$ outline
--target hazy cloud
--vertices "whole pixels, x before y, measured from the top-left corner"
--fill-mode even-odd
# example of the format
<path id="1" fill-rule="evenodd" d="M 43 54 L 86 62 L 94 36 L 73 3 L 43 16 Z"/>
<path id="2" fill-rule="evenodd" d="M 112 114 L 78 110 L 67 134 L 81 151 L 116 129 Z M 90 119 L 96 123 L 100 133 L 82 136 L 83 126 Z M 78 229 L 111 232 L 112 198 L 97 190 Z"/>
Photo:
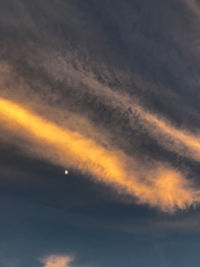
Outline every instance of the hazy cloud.
<path id="1" fill-rule="evenodd" d="M 72 256 L 67 256 L 51 255 L 53 256 L 49 256 L 42 260 L 42 263 L 44 263 L 44 267 L 69 267 L 73 266 L 71 264 L 73 263 L 74 259 Z"/>

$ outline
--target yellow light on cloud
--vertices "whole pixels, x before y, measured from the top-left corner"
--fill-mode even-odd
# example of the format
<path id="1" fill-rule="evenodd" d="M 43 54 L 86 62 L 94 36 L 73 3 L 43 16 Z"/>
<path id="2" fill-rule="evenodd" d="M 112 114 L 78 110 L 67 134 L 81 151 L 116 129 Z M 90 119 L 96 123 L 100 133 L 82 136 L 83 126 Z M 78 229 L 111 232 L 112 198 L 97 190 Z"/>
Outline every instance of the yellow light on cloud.
<path id="1" fill-rule="evenodd" d="M 37 156 L 41 156 L 51 161 L 64 167 L 67 166 L 78 169 L 84 173 L 90 174 L 93 178 L 105 183 L 112 185 L 120 191 L 125 192 L 137 198 L 138 202 L 143 203 L 147 203 L 151 206 L 158 207 L 163 210 L 174 211 L 177 207 L 183 209 L 200 200 L 199 191 L 192 188 L 191 183 L 178 171 L 168 166 L 159 167 L 150 172 L 143 170 L 142 176 L 146 178 L 140 180 L 140 171 L 134 169 L 134 165 L 127 167 L 127 162 L 134 159 L 127 156 L 121 151 L 113 149 L 109 150 L 98 144 L 94 140 L 89 139 L 77 132 L 62 128 L 54 123 L 50 122 L 17 104 L 5 99 L 0 98 L 0 126 L 8 131 L 13 132 L 25 140 L 31 143 L 32 149 Z M 64 174 L 68 174 L 67 169 Z M 136 169 L 144 169 L 140 167 Z"/>

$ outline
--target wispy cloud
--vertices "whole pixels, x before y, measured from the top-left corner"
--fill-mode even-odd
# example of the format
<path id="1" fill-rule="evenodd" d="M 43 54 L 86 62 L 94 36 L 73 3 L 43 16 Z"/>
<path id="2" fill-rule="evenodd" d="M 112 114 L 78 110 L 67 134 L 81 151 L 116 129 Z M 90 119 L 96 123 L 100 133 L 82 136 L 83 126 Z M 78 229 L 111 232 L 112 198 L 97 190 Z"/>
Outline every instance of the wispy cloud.
<path id="1" fill-rule="evenodd" d="M 86 50 L 86 56 L 81 56 L 82 50 L 75 50 L 68 42 L 65 49 L 57 50 L 44 46 L 39 47 L 33 43 L 25 44 L 26 49 L 20 52 L 23 59 L 21 64 L 17 55 L 8 56 L 6 60 L 0 62 L 0 72 L 1 76 L 0 83 L 1 90 L 0 95 L 0 137 L 4 140 L 16 143 L 24 152 L 50 161 L 63 167 L 75 168 L 84 173 L 90 174 L 94 179 L 113 186 L 120 192 L 129 194 L 140 203 L 144 203 L 154 207 L 158 207 L 163 210 L 173 211 L 177 208 L 185 209 L 199 201 L 199 187 L 188 178 L 189 174 L 169 163 L 170 159 L 163 156 L 161 161 L 154 157 L 154 149 L 142 148 L 143 143 L 153 142 L 162 148 L 164 152 L 170 151 L 179 156 L 194 161 L 200 161 L 200 136 L 184 126 L 179 130 L 172 122 L 168 116 L 161 116 L 159 112 L 154 112 L 146 107 L 137 95 L 139 91 L 138 88 L 132 95 L 131 86 L 134 86 L 131 79 L 132 73 L 130 69 L 126 72 L 121 71 L 116 67 L 112 68 L 102 60 L 94 63 Z M 33 32 L 40 34 L 37 30 L 37 22 L 27 11 L 27 19 Z M 198 117 L 199 113 L 190 106 L 181 107 L 182 114 L 186 110 Z M 140 78 L 141 87 L 145 87 L 145 78 Z M 70 8 L 75 12 L 76 8 L 69 3 Z M 56 15 L 51 5 L 52 16 Z M 130 81 L 128 89 L 126 87 L 126 81 Z M 163 87 L 160 98 L 169 93 L 163 94 Z M 57 45 L 60 40 L 56 34 Z M 149 152 L 145 156 L 145 149 Z M 158 85 L 153 92 L 159 89 Z M 173 88 L 168 90 L 173 93 Z M 111 86 L 116 82 L 117 86 Z M 53 32 L 46 35 L 51 36 Z M 134 140 L 136 134 L 138 139 Z M 61 19 L 65 21 L 65 16 Z M 145 138 L 141 137 L 145 133 Z"/>
<path id="2" fill-rule="evenodd" d="M 2 127 L 31 143 L 30 144 L 28 151 L 38 157 L 42 157 L 64 167 L 70 167 L 78 169 L 84 173 L 88 173 L 99 181 L 112 185 L 120 191 L 125 192 L 137 198 L 139 202 L 148 204 L 151 206 L 158 207 L 163 210 L 174 211 L 177 207 L 183 209 L 199 201 L 199 191 L 193 187 L 191 182 L 186 179 L 183 174 L 168 165 L 161 164 L 152 161 L 153 167 L 145 167 L 132 157 L 127 156 L 124 152 L 116 149 L 111 146 L 111 149 L 107 149 L 103 146 L 99 144 L 94 140 L 86 137 L 81 134 L 59 126 L 45 119 L 38 115 L 31 112 L 19 105 L 8 100 L 0 98 L 0 118 Z"/>
<path id="3" fill-rule="evenodd" d="M 122 117 L 124 113 L 128 119 L 130 128 L 134 131 L 138 131 L 139 127 L 147 131 L 149 135 L 155 139 L 161 146 L 170 151 L 172 151 L 182 156 L 196 161 L 200 161 L 200 136 L 183 127 L 179 129 L 165 117 L 151 112 L 141 104 L 138 98 L 134 96 L 134 101 L 133 97 L 121 88 L 118 90 L 113 90 L 110 86 L 101 84 L 95 77 L 94 73 L 91 71 L 86 71 L 80 62 L 76 62 L 78 65 L 75 70 L 71 63 L 67 62 L 58 55 L 55 55 L 56 60 L 43 57 L 42 65 L 49 74 L 54 76 L 55 79 L 63 82 L 75 88 L 74 90 L 78 92 L 82 100 L 84 100 L 84 94 L 88 94 L 91 99 L 96 98 L 97 103 L 102 103 L 107 107 L 112 107 L 113 109 L 118 111 Z M 104 71 L 109 79 L 111 80 L 109 72 L 105 67 Z M 123 80 L 125 75 L 124 73 L 118 73 L 121 79 Z M 184 110 L 185 107 L 181 107 L 185 113 L 191 110 Z M 195 115 L 198 115 L 197 110 Z M 77 87 L 81 89 L 76 89 Z"/>

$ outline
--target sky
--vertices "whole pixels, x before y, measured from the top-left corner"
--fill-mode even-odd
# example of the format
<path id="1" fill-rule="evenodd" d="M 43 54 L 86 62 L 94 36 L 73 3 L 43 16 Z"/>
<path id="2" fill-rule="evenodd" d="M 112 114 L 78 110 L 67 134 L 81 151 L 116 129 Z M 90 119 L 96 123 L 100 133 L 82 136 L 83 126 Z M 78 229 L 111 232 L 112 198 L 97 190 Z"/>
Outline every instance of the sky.
<path id="1" fill-rule="evenodd" d="M 200 52 L 200 0 L 194 0 L 51 0 L 0 0 L 0 267 L 189 267 L 199 267 L 200 225 L 200 117 L 199 94 Z"/>

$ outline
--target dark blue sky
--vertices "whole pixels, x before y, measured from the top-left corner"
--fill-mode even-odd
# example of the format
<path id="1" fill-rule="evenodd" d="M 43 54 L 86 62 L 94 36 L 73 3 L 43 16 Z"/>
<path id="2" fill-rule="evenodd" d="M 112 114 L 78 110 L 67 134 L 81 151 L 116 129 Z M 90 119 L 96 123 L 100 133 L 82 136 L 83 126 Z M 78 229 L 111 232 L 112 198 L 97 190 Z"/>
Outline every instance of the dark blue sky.
<path id="1" fill-rule="evenodd" d="M 6 99 L 26 108 L 59 126 L 88 137 L 101 146 L 108 153 L 112 151 L 122 151 L 126 161 L 126 173 L 137 172 L 140 185 L 151 183 L 150 177 L 158 174 L 155 170 L 158 166 L 161 181 L 165 175 L 163 170 L 172 170 L 181 175 L 173 187 L 170 197 L 163 198 L 168 192 L 168 179 L 156 188 L 147 185 L 151 197 L 144 197 L 143 193 L 130 195 L 125 191 L 114 188 L 115 180 L 108 184 L 104 178 L 96 179 L 89 167 L 83 168 L 79 160 L 68 168 L 72 159 L 66 158 L 66 165 L 70 174 L 64 175 L 65 165 L 60 157 L 61 151 L 52 152 L 48 144 L 41 146 L 37 144 L 31 134 L 18 134 L 24 131 L 14 124 L 9 128 L 7 124 L 7 114 L 3 117 L 0 108 L 0 267 L 183 267 L 199 267 L 200 228 L 199 201 L 195 194 L 199 194 L 200 187 L 199 176 L 200 170 L 198 140 L 200 125 L 199 87 L 200 59 L 199 39 L 200 7 L 198 0 L 66 0 L 0 0 L 0 99 Z M 180 132 L 176 134 L 163 130 L 156 130 L 157 124 L 144 116 L 142 111 L 146 114 L 153 114 L 168 126 Z M 182 133 L 197 141 L 194 145 L 181 137 Z M 71 263 L 60 264 L 58 260 L 69 256 Z M 56 256 L 57 263 L 50 265 L 51 256 Z M 166 208 L 167 204 L 171 205 L 171 196 L 174 209 Z M 190 191 L 190 181 L 194 191 Z M 94 159 L 97 163 L 102 159 Z M 184 200 L 188 193 L 188 199 Z"/>

